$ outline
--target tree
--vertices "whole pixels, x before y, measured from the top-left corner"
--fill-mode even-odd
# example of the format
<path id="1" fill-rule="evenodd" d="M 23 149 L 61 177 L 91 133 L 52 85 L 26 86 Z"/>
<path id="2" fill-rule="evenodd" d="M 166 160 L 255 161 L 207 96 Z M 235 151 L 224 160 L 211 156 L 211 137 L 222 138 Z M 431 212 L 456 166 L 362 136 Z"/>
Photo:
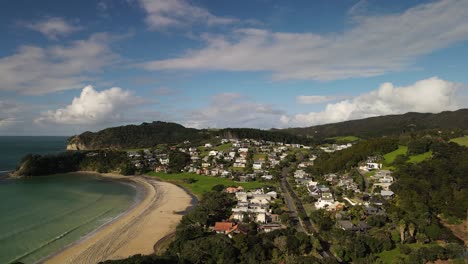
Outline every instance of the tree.
<path id="1" fill-rule="evenodd" d="M 217 184 L 219 185 L 216 185 L 212 187 L 212 191 L 220 192 L 224 191 L 225 187 L 225 186 L 221 184 Z"/>
<path id="2" fill-rule="evenodd" d="M 169 160 L 168 169 L 169 173 L 177 173 L 181 171 L 190 161 L 190 155 L 186 153 L 178 151 L 171 151 L 169 155 Z"/>

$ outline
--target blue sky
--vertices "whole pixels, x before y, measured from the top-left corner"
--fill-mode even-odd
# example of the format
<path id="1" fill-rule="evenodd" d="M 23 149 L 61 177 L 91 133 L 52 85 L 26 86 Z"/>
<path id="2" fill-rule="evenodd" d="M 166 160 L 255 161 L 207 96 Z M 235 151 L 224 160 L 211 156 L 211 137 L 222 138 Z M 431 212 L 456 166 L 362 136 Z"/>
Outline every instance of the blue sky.
<path id="1" fill-rule="evenodd" d="M 94 131 L 111 126 L 157 120 L 173 121 L 192 127 L 252 127 L 261 128 L 306 126 L 390 114 L 398 114 L 412 111 L 433 113 L 467 107 L 468 19 L 464 12 L 468 9 L 468 1 L 460 0 L 425 1 L 338 0 L 296 1 L 252 0 L 247 1 L 201 0 L 147 0 L 49 1 L 7 1 L 2 6 L 0 18 L 0 135 L 70 135 L 89 130 Z"/>

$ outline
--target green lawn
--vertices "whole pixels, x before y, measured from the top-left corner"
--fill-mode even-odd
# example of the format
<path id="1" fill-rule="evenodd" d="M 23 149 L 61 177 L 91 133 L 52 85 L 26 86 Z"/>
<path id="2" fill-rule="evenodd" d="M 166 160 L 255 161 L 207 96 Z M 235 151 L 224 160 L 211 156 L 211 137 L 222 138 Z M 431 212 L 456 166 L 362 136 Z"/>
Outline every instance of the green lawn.
<path id="1" fill-rule="evenodd" d="M 255 161 L 261 159 L 259 158 L 263 158 L 266 159 L 266 155 L 261 153 L 255 153 L 253 156 L 253 160 Z"/>
<path id="2" fill-rule="evenodd" d="M 462 146 L 464 146 L 468 147 L 468 136 L 464 136 L 464 137 L 455 138 L 450 140 L 452 142 L 454 142 Z"/>
<path id="3" fill-rule="evenodd" d="M 398 149 L 389 153 L 388 153 L 384 155 L 385 164 L 388 165 L 392 164 L 395 159 L 398 155 L 406 155 L 408 148 L 409 147 L 400 145 Z"/>
<path id="4" fill-rule="evenodd" d="M 354 136 L 342 136 L 338 137 L 333 137 L 328 139 L 332 139 L 338 142 L 351 142 L 358 141 L 359 139 L 358 137 Z"/>
<path id="5" fill-rule="evenodd" d="M 151 172 L 146 175 L 157 178 L 161 180 L 176 183 L 186 188 L 200 198 L 203 194 L 203 193 L 211 191 L 212 187 L 216 185 L 221 184 L 227 186 L 241 186 L 247 189 L 252 189 L 261 187 L 269 184 L 261 182 L 247 182 L 245 183 L 235 182 L 229 179 L 200 175 L 189 173 L 168 174 L 164 173 Z M 196 182 L 189 184 L 182 180 L 188 178 L 192 178 L 196 180 Z"/>
<path id="6" fill-rule="evenodd" d="M 397 246 L 395 249 L 387 251 L 382 252 L 377 255 L 379 259 L 380 260 L 385 264 L 389 264 L 398 263 L 399 257 L 403 257 L 403 258 L 407 259 L 407 255 L 403 254 L 400 252 L 400 248 Z M 408 246 L 414 250 L 414 249 L 418 249 L 427 245 L 421 244 L 407 244 L 407 246 Z"/>
<path id="7" fill-rule="evenodd" d="M 218 151 L 226 151 L 230 150 L 231 146 L 232 148 L 232 143 L 225 143 L 227 144 L 223 144 L 215 147 L 214 149 Z"/>
<path id="8" fill-rule="evenodd" d="M 413 163 L 419 163 L 423 161 L 432 157 L 432 151 L 431 151 L 416 155 L 414 155 L 410 156 L 408 162 Z"/>

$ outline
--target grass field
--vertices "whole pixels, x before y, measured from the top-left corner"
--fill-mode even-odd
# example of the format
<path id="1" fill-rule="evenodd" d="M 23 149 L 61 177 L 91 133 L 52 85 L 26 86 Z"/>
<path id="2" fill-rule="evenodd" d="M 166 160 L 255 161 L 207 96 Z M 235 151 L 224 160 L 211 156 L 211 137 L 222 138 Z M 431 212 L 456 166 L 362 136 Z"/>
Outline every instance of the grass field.
<path id="1" fill-rule="evenodd" d="M 455 138 L 450 140 L 452 142 L 454 142 L 460 145 L 468 147 L 468 136 L 464 136 L 464 137 Z"/>
<path id="2" fill-rule="evenodd" d="M 342 136 L 338 137 L 333 137 L 328 139 L 332 139 L 338 142 L 351 142 L 358 141 L 359 139 L 358 137 L 354 136 Z"/>
<path id="3" fill-rule="evenodd" d="M 398 149 L 392 152 L 388 153 L 384 155 L 385 165 L 388 165 L 392 164 L 395 159 L 398 155 L 406 155 L 408 149 L 407 146 L 404 146 L 400 145 Z"/>
<path id="4" fill-rule="evenodd" d="M 401 257 L 405 259 L 407 259 L 407 255 L 401 253 L 399 247 L 396 247 L 395 249 L 387 251 L 384 251 L 378 254 L 379 260 L 381 260 L 383 264 L 391 264 L 398 263 L 399 258 Z M 429 244 L 423 245 L 425 244 L 406 244 L 412 249 L 418 249 Z"/>
<path id="5" fill-rule="evenodd" d="M 225 151 L 223 152 L 230 150 L 231 146 L 232 148 L 232 143 L 227 143 L 225 144 L 224 144 L 214 147 L 215 150 L 220 151 Z"/>
<path id="6" fill-rule="evenodd" d="M 432 151 L 430 151 L 418 155 L 414 155 L 410 156 L 408 162 L 413 163 L 419 163 L 423 161 L 432 157 Z"/>
<path id="7" fill-rule="evenodd" d="M 245 183 L 235 182 L 229 179 L 200 175 L 195 174 L 191 173 L 185 173 L 171 174 L 151 172 L 146 175 L 153 177 L 160 179 L 160 180 L 172 182 L 180 185 L 186 188 L 200 198 L 204 193 L 211 191 L 212 187 L 216 185 L 221 184 L 227 186 L 241 186 L 247 189 L 252 189 L 261 187 L 267 185 L 273 185 L 261 182 L 247 182 Z M 188 178 L 192 178 L 196 180 L 196 182 L 190 184 L 183 181 L 183 180 Z"/>

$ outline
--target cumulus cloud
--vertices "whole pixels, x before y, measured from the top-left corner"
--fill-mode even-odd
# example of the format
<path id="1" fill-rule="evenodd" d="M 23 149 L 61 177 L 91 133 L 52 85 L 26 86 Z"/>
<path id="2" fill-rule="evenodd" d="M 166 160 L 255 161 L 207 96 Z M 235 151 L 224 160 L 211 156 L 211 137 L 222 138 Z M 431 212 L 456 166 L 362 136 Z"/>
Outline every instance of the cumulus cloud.
<path id="1" fill-rule="evenodd" d="M 80 88 L 84 86 L 83 82 L 104 67 L 110 65 L 118 59 L 118 56 L 113 53 L 109 47 L 109 43 L 112 37 L 104 33 L 98 33 L 90 36 L 89 39 L 73 41 L 70 45 L 64 46 L 60 45 L 56 45 L 45 48 L 34 46 L 21 46 L 15 54 L 0 58 L 0 91 L 16 91 L 24 94 L 35 95 Z"/>
<path id="2" fill-rule="evenodd" d="M 188 127 L 202 128 L 248 127 L 265 128 L 270 128 L 277 125 L 280 117 L 285 114 L 285 112 L 274 107 L 274 106 L 267 104 L 255 102 L 247 97 L 237 93 L 223 93 L 212 96 L 209 106 L 201 109 L 191 111 L 186 114 L 188 119 L 181 122 Z"/>
<path id="3" fill-rule="evenodd" d="M 73 25 L 69 23 L 64 19 L 59 17 L 54 17 L 50 18 L 47 18 L 34 23 L 27 24 L 26 27 L 32 30 L 38 31 L 48 37 L 48 38 L 55 39 L 60 36 L 65 36 L 74 32 L 78 31 L 82 29 L 82 27 Z"/>
<path id="4" fill-rule="evenodd" d="M 428 79 L 418 81 L 411 85 L 407 86 L 397 87 L 390 83 L 384 83 L 376 90 L 358 96 L 352 99 L 345 100 L 335 103 L 328 104 L 323 111 L 300 114 L 292 116 L 282 115 L 281 120 L 284 126 L 308 126 L 320 124 L 338 122 L 375 116 L 394 114 L 402 114 L 408 112 L 424 112 L 435 113 L 447 110 L 456 110 L 462 107 L 468 106 L 466 102 L 458 100 L 459 91 L 464 88 L 459 84 L 440 79 L 441 78 L 433 77 Z"/>
<path id="5" fill-rule="evenodd" d="M 75 97 L 70 105 L 56 110 L 50 110 L 42 113 L 40 117 L 36 119 L 36 123 L 52 123 L 74 125 L 82 124 L 87 125 L 97 124 L 102 122 L 106 123 L 121 120 L 122 114 L 127 111 L 129 107 L 134 106 L 142 101 L 130 92 L 117 87 L 115 87 L 98 92 L 91 86 L 86 86 L 83 89 L 79 97 Z"/>
<path id="6" fill-rule="evenodd" d="M 465 13 L 468 8 L 468 1 L 460 0 L 443 0 L 416 6 L 401 13 L 376 16 L 362 16 L 351 29 L 335 34 L 289 33 L 255 29 L 239 29 L 228 35 L 215 35 L 205 36 L 206 46 L 200 49 L 188 51 L 180 57 L 148 62 L 141 66 L 148 70 L 173 70 L 177 69 L 190 70 L 198 69 L 236 71 L 271 71 L 274 79 L 281 80 L 287 79 L 332 80 L 356 77 L 368 77 L 410 68 L 415 60 L 419 57 L 458 42 L 468 40 L 468 17 Z M 169 24 L 176 21 L 168 20 Z"/>
<path id="7" fill-rule="evenodd" d="M 229 24 L 235 22 L 236 20 L 232 18 L 221 17 L 213 15 L 206 9 L 192 5 L 184 0 L 141 0 L 140 3 L 147 14 L 146 21 L 149 27 L 154 30 L 165 29 L 171 27 L 189 25 L 193 23 L 212 25 Z"/>

